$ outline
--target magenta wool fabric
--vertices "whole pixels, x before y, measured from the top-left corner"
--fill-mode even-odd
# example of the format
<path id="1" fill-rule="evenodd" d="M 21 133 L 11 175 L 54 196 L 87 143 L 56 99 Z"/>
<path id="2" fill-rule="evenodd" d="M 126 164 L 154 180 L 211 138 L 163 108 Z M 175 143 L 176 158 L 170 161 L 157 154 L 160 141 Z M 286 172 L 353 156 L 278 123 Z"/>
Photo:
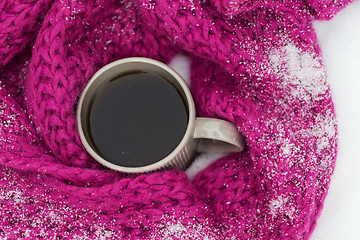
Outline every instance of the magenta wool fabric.
<path id="1" fill-rule="evenodd" d="M 334 168 L 337 150 L 337 129 L 334 108 L 319 47 L 312 24 L 314 20 L 330 19 L 351 0 L 174 0 L 170 1 L 150 0 L 37 0 L 2 0 L 0 7 L 0 239 L 7 239 L 197 239 L 309 239 L 320 214 Z M 144 56 L 168 63 L 177 52 L 191 56 L 191 88 L 196 104 L 198 115 L 223 119 L 233 122 L 246 139 L 247 147 L 243 153 L 234 153 L 220 159 L 201 172 L 191 182 L 183 171 L 174 170 L 135 175 L 128 175 L 109 170 L 100 165 L 87 154 L 79 139 L 75 118 L 77 100 L 88 79 L 100 68 L 111 61 L 132 56 Z"/>

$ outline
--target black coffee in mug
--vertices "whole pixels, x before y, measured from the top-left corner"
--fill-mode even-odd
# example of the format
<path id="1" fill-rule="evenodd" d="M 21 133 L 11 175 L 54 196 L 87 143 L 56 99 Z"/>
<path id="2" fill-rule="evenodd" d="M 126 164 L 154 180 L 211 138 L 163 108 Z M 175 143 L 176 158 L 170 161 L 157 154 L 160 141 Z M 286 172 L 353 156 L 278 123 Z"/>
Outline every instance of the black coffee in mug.
<path id="1" fill-rule="evenodd" d="M 91 141 L 99 155 L 116 165 L 127 167 L 137 167 L 146 166 L 157 162 L 170 154 L 178 145 L 182 139 L 187 128 L 188 120 L 188 112 L 185 104 L 175 87 L 159 74 L 154 72 L 133 71 L 118 76 L 104 83 L 100 86 L 92 100 L 89 113 L 88 124 Z"/>

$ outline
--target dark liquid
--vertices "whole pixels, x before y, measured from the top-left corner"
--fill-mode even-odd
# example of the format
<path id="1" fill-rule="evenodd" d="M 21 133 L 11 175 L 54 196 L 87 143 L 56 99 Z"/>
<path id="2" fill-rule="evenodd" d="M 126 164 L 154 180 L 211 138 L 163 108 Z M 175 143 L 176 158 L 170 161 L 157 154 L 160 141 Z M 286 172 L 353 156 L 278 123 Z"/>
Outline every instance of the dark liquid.
<path id="1" fill-rule="evenodd" d="M 180 142 L 184 135 L 187 127 L 188 119 L 187 110 L 181 97 L 175 88 L 166 80 L 161 76 L 155 73 L 147 72 L 133 72 L 118 77 L 102 85 L 98 90 L 92 104 L 89 119 L 90 130 L 92 141 L 100 155 L 107 160 L 117 165 L 128 167 L 136 167 L 150 165 L 160 160 L 170 154 Z"/>

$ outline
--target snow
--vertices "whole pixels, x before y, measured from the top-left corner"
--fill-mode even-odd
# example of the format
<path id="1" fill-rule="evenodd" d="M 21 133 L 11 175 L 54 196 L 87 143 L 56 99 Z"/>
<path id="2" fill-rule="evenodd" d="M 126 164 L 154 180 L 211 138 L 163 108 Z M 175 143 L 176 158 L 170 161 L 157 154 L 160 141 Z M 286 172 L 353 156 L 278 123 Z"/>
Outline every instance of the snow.
<path id="1" fill-rule="evenodd" d="M 270 213 L 275 217 L 279 216 L 279 214 L 284 214 L 287 216 L 291 219 L 293 219 L 294 214 L 295 210 L 295 207 L 291 205 L 290 206 L 286 206 L 287 201 L 288 203 L 288 198 L 285 198 L 281 196 L 279 196 L 279 197 L 269 202 L 271 203 L 269 205 Z"/>
<path id="2" fill-rule="evenodd" d="M 195 223 L 186 223 L 186 224 L 182 222 L 182 217 L 178 218 L 170 215 L 164 215 L 161 220 L 159 227 L 159 231 L 155 232 L 150 238 L 151 240 L 160 239 L 166 240 L 181 239 L 194 239 L 213 240 L 218 239 L 214 234 L 215 229 L 213 229 L 207 221 L 203 222 Z"/>
<path id="3" fill-rule="evenodd" d="M 191 63 L 190 57 L 184 55 L 178 54 L 173 58 L 169 64 L 169 66 L 177 72 L 185 81 L 190 88 L 190 61 Z"/>
<path id="4" fill-rule="evenodd" d="M 186 169 L 186 173 L 189 179 L 192 180 L 195 178 L 196 174 L 204 169 L 210 164 L 214 162 L 218 159 L 226 155 L 227 154 L 221 153 L 204 153 L 199 156 L 196 159 L 188 169 Z"/>
<path id="5" fill-rule="evenodd" d="M 285 44 L 285 46 L 270 53 L 270 60 L 271 66 L 278 77 L 283 80 L 282 85 L 285 89 L 288 92 L 295 98 L 303 99 L 309 102 L 312 100 L 317 100 L 322 99 L 322 97 L 328 89 L 327 85 L 324 84 L 326 80 L 325 71 L 320 62 L 315 56 L 296 47 L 293 43 L 290 42 Z"/>

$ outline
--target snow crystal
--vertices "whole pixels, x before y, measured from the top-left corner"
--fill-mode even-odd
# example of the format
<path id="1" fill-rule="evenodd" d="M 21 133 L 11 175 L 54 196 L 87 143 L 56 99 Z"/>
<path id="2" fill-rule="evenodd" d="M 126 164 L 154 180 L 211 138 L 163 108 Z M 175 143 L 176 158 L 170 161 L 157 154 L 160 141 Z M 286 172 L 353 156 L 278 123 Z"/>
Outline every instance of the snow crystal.
<path id="1" fill-rule="evenodd" d="M 230 14 L 230 15 L 228 16 L 233 17 L 231 13 L 235 13 L 233 12 L 237 13 L 237 11 L 239 11 L 241 5 L 239 4 L 242 4 L 238 1 L 229 1 L 227 6 L 227 10 L 228 10 Z"/>
<path id="2" fill-rule="evenodd" d="M 336 122 L 334 114 L 329 110 L 327 113 L 319 112 L 314 113 L 309 111 L 314 105 L 314 101 L 319 101 L 323 100 L 329 90 L 329 86 L 326 82 L 326 74 L 325 69 L 321 63 L 319 57 L 315 56 L 315 53 L 310 53 L 295 46 L 295 44 L 285 40 L 283 47 L 270 51 L 269 58 L 271 67 L 275 74 L 279 80 L 279 87 L 283 95 L 283 99 L 278 102 L 278 106 L 285 113 L 290 106 L 294 101 L 306 103 L 297 116 L 305 119 L 309 119 L 306 126 L 302 126 L 300 130 L 295 130 L 289 126 L 294 122 L 293 116 L 286 114 L 285 118 L 281 121 L 273 118 L 268 124 L 276 124 L 277 130 L 276 140 L 275 141 L 280 148 L 280 154 L 286 158 L 291 159 L 290 168 L 294 162 L 300 163 L 305 162 L 305 158 L 300 153 L 300 147 L 297 143 L 303 143 L 310 139 L 315 139 L 315 153 L 318 155 L 322 154 L 322 151 L 330 148 L 333 143 L 336 132 Z M 325 154 L 320 161 L 320 166 L 324 169 L 328 168 L 332 160 L 333 156 L 329 154 Z M 292 141 L 292 137 L 296 140 L 296 144 Z M 285 130 L 287 128 L 288 133 L 286 137 Z M 316 156 L 312 159 L 315 160 Z"/>
<path id="3" fill-rule="evenodd" d="M 328 149 L 330 145 L 334 145 L 336 130 L 336 120 L 334 114 L 329 113 L 326 115 L 322 114 L 318 114 L 315 118 L 315 122 L 309 130 L 308 128 L 306 134 L 312 136 L 316 137 L 316 153 L 319 154 L 324 150 Z M 320 167 L 324 170 L 328 169 L 331 164 L 333 156 L 329 154 L 323 154 L 323 158 L 320 162 Z"/>
<path id="4" fill-rule="evenodd" d="M 149 10 L 153 10 L 155 7 L 155 3 L 151 1 L 146 1 L 142 2 L 142 7 L 144 7 L 148 9 Z"/>
<path id="5" fill-rule="evenodd" d="M 161 231 L 163 235 L 164 239 L 170 239 L 171 236 L 180 237 L 185 233 L 185 234 L 187 233 L 187 229 L 182 223 L 178 222 L 174 224 L 168 223 L 167 222 L 166 227 L 161 230 Z"/>
<path id="6" fill-rule="evenodd" d="M 329 140 L 333 138 L 335 136 L 336 132 L 336 122 L 335 117 L 332 113 L 328 113 L 328 115 L 318 114 L 315 119 L 315 124 L 312 126 L 311 131 L 311 135 L 317 137 L 317 147 L 318 151 L 324 150 L 329 143 Z"/>
<path id="7" fill-rule="evenodd" d="M 22 191 L 18 190 L 11 190 L 7 191 L 0 191 L 0 200 L 4 200 L 11 201 L 15 203 L 21 203 L 25 201 L 25 199 L 22 194 Z"/>
<path id="8" fill-rule="evenodd" d="M 269 205 L 271 214 L 274 216 L 276 216 L 276 214 L 275 213 L 281 209 L 284 203 L 284 199 L 280 196 L 280 197 L 271 201 L 270 201 Z"/>
<path id="9" fill-rule="evenodd" d="M 193 12 L 196 8 L 194 2 L 194 0 L 190 0 L 191 4 L 190 10 Z"/>
<path id="10" fill-rule="evenodd" d="M 215 229 L 211 228 L 207 222 L 208 221 L 204 221 L 196 223 L 183 223 L 187 221 L 186 218 L 182 223 L 181 219 L 175 219 L 175 217 L 163 216 L 161 223 L 159 226 L 159 230 L 156 234 L 151 236 L 151 239 L 162 239 L 166 240 L 179 239 L 189 239 L 214 240 L 216 239 L 215 234 Z"/>
<path id="11" fill-rule="evenodd" d="M 315 56 L 315 54 L 304 51 L 297 47 L 292 43 L 288 43 L 284 46 L 271 52 L 270 53 L 269 58 L 272 69 L 279 78 L 281 86 L 287 91 L 284 92 L 289 92 L 292 97 L 309 102 L 312 100 L 320 100 L 328 89 L 328 85 L 326 83 L 326 77 L 325 70 L 320 62 L 319 58 Z"/>
<path id="12" fill-rule="evenodd" d="M 287 206 L 288 200 L 288 198 L 286 197 L 279 196 L 279 197 L 272 200 L 269 203 L 270 212 L 273 217 L 275 217 L 279 215 L 285 215 L 291 218 L 292 219 L 295 211 L 295 207 L 290 205 L 289 203 Z"/>

